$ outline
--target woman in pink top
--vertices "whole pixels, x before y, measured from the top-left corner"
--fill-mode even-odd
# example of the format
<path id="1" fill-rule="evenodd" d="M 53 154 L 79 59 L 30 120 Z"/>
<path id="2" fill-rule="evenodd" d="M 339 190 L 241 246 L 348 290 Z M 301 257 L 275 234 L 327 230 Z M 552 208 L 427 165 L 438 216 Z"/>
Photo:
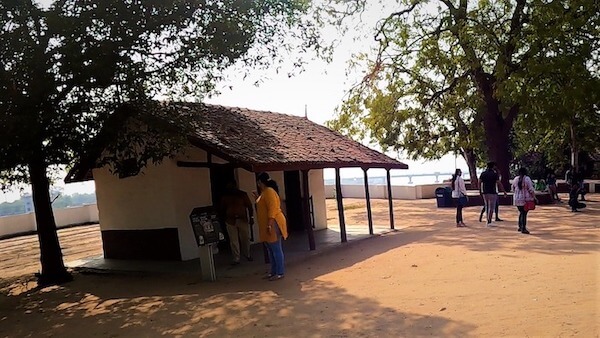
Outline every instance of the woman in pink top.
<path id="1" fill-rule="evenodd" d="M 524 168 L 520 168 L 518 172 L 518 176 L 514 178 L 512 185 L 513 195 L 513 204 L 519 209 L 518 231 L 524 234 L 530 234 L 526 227 L 527 219 L 527 215 L 528 211 L 524 207 L 527 201 L 536 201 L 534 186 L 531 179 L 527 175 L 527 170 Z"/>

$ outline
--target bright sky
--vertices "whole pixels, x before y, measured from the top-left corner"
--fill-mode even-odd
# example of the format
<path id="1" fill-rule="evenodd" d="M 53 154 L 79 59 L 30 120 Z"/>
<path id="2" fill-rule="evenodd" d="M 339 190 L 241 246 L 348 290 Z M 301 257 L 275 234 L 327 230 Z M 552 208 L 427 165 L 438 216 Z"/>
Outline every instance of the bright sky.
<path id="1" fill-rule="evenodd" d="M 367 38 L 357 41 L 353 41 L 354 35 L 349 33 L 345 36 L 335 54 L 332 62 L 328 64 L 320 60 L 313 61 L 308 64 L 305 73 L 289 78 L 284 70 L 280 75 L 271 70 L 257 74 L 252 74 L 251 78 L 261 77 L 265 81 L 258 87 L 253 85 L 254 80 L 245 81 L 231 73 L 229 82 L 220 84 L 221 95 L 208 99 L 207 102 L 231 106 L 235 106 L 295 115 L 304 116 L 306 104 L 309 119 L 317 123 L 322 124 L 326 121 L 333 118 L 336 107 L 340 105 L 347 90 L 360 78 L 360 74 L 353 74 L 347 75 L 347 63 L 352 54 L 366 51 L 373 42 L 373 38 Z M 456 163 L 464 172 L 468 172 L 466 163 L 460 158 L 456 161 L 454 155 L 448 155 L 437 161 L 412 161 L 401 158 L 399 160 L 409 165 L 409 170 L 402 171 L 397 174 L 420 173 L 453 172 Z M 94 191 L 93 182 L 89 182 L 65 185 L 58 181 L 56 185 L 63 187 L 65 194 L 80 193 L 89 193 Z M 382 17 L 381 8 L 375 8 L 363 15 L 363 28 L 374 24 L 378 18 Z M 362 177 L 362 169 L 342 169 L 341 174 L 345 177 Z M 18 191 L 5 194 L 0 193 L 0 203 L 20 198 Z M 385 175 L 385 171 L 372 169 L 368 173 L 374 176 Z M 333 170 L 327 170 L 324 178 L 334 178 Z M 49 4 L 53 0 L 40 0 L 44 4 Z M 330 30 L 326 34 L 333 36 L 336 30 Z M 397 154 L 391 153 L 387 154 L 395 158 Z"/>

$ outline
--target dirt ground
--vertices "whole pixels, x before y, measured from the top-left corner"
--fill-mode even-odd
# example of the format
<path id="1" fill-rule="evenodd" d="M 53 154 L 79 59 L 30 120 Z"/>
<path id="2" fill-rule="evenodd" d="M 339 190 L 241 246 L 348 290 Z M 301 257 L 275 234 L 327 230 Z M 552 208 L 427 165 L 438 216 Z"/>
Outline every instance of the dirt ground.
<path id="1" fill-rule="evenodd" d="M 487 228 L 477 221 L 479 209 L 469 207 L 465 212 L 466 228 L 455 228 L 453 209 L 436 209 L 434 200 L 395 201 L 395 218 L 399 231 L 340 246 L 338 250 L 315 256 L 288 267 L 285 279 L 269 283 L 256 276 L 225 279 L 211 284 L 190 276 L 173 276 L 76 274 L 75 281 L 58 287 L 36 289 L 26 276 L 36 269 L 35 239 L 24 247 L 15 239 L 0 242 L 2 278 L 0 288 L 0 337 L 58 336 L 63 337 L 101 336 L 120 337 L 188 336 L 193 337 L 552 337 L 600 337 L 600 195 L 589 195 L 588 208 L 577 214 L 569 212 L 564 204 L 539 207 L 530 213 L 528 225 L 532 235 L 522 235 L 516 231 L 516 209 L 502 206 L 499 213 L 504 220 L 495 228 Z M 97 227 L 91 226 L 60 231 L 66 260 L 101 253 L 98 243 L 87 240 L 83 232 L 98 232 Z M 363 201 L 345 200 L 347 223 L 367 224 Z M 373 205 L 375 224 L 388 224 L 387 201 L 375 200 Z M 330 223 L 337 223 L 335 201 L 328 201 Z"/>

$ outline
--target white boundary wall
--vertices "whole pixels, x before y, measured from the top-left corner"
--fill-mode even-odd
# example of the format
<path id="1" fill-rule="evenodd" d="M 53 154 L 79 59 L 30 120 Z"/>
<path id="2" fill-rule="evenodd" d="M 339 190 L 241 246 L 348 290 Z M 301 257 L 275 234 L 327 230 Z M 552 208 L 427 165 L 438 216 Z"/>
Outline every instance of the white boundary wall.
<path id="1" fill-rule="evenodd" d="M 436 188 L 449 186 L 449 183 L 436 183 L 438 184 L 415 185 L 392 185 L 392 195 L 393 199 L 404 200 L 409 200 L 435 198 L 435 192 Z M 361 185 L 342 185 L 342 194 L 343 198 L 365 198 L 364 185 L 360 184 Z M 387 185 L 370 185 L 369 190 L 371 198 L 378 199 L 388 199 L 387 189 Z M 325 185 L 325 198 L 330 199 L 335 198 L 335 185 Z M 600 181 L 596 180 L 585 180 L 585 183 L 589 184 L 589 191 L 594 192 Z M 559 184 L 565 181 L 558 180 Z"/>
<path id="2" fill-rule="evenodd" d="M 58 209 L 54 209 L 54 214 L 57 227 L 63 227 L 71 225 L 87 223 L 97 223 L 99 219 L 98 209 L 96 204 L 90 204 L 82 206 Z M 0 217 L 0 237 L 11 235 L 36 231 L 37 227 L 35 217 L 35 213 L 23 214 Z"/>
<path id="3" fill-rule="evenodd" d="M 58 227 L 94 222 L 100 222 L 97 204 L 90 204 L 84 206 L 58 209 L 54 210 L 55 219 Z M 323 195 L 327 198 L 335 198 L 335 185 L 329 185 L 319 188 L 319 183 L 322 179 L 322 171 L 311 171 L 309 176 L 311 192 L 315 203 L 320 204 L 315 206 L 316 229 L 326 228 L 326 218 Z M 0 237 L 22 233 L 32 232 L 37 230 L 35 218 L 35 213 L 22 214 L 0 217 Z M 445 185 L 441 184 L 433 184 L 429 185 L 407 186 L 392 186 L 393 199 L 399 199 L 410 200 L 435 197 L 435 189 Z M 344 198 L 365 198 L 364 185 L 342 185 L 342 193 Z M 241 188 L 251 192 L 255 186 L 253 174 L 239 169 L 238 178 Z M 387 199 L 387 185 L 370 185 L 370 192 L 371 198 L 380 199 Z"/>

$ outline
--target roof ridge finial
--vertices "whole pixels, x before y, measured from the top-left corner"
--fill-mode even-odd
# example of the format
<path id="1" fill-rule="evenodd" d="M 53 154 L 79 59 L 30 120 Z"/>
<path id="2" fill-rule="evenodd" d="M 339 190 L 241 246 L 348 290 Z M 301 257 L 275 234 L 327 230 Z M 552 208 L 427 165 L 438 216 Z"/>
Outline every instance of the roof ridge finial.
<path id="1" fill-rule="evenodd" d="M 305 104 L 304 110 L 305 116 L 304 116 L 307 120 L 308 118 L 307 104 Z"/>

